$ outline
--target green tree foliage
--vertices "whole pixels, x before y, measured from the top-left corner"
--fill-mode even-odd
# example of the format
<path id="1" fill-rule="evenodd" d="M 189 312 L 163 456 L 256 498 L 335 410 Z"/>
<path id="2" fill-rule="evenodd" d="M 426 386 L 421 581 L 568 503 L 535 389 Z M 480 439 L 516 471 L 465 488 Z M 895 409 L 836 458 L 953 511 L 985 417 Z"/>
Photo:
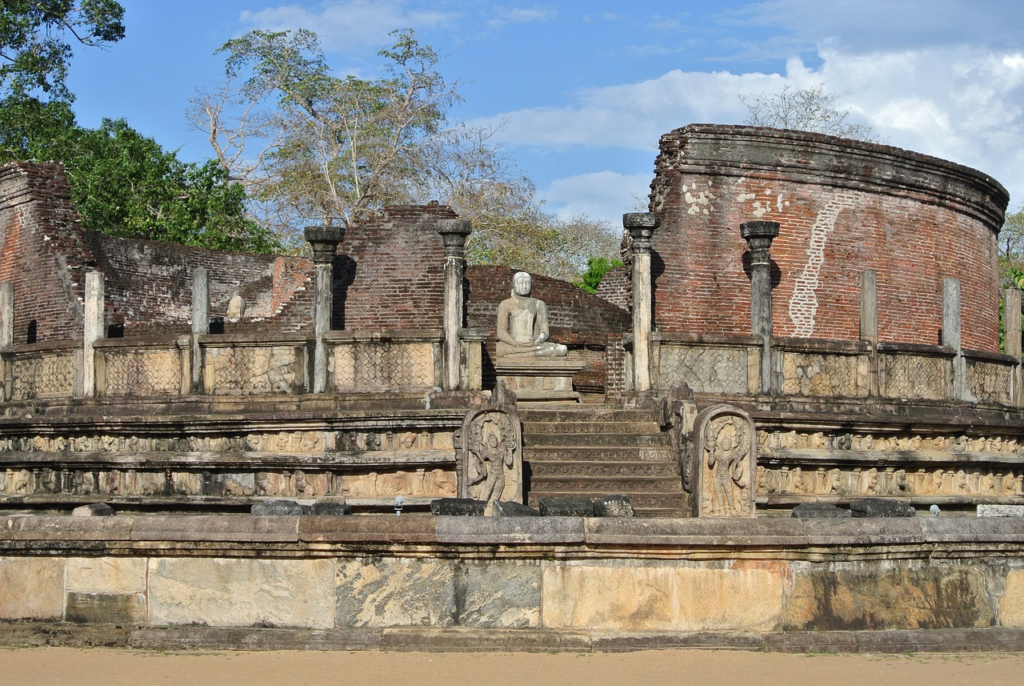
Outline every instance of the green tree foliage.
<path id="1" fill-rule="evenodd" d="M 161 240 L 209 248 L 254 252 L 273 252 L 280 247 L 272 234 L 244 216 L 245 193 L 241 186 L 229 184 L 223 169 L 213 160 L 201 164 L 180 162 L 175 153 L 165 151 L 153 140 L 132 129 L 125 121 L 107 119 L 97 129 L 71 128 L 54 141 L 48 152 L 63 161 L 71 183 L 73 199 L 86 227 L 119 237 Z"/>
<path id="2" fill-rule="evenodd" d="M 1003 287 L 1013 287 L 1024 288 L 1024 206 L 1021 206 L 1016 212 L 1007 214 L 998 237 L 1000 274 Z"/>
<path id="3" fill-rule="evenodd" d="M 116 236 L 164 240 L 219 249 L 271 252 L 281 248 L 272 233 L 245 217 L 245 188 L 231 185 L 224 170 L 214 161 L 203 164 L 185 163 L 120 120 L 105 120 L 97 130 L 78 126 L 71 106 L 74 97 L 65 84 L 74 44 L 100 48 L 124 38 L 123 7 L 113 0 L 2 0 L 0 16 L 0 161 L 35 159 L 61 161 L 67 170 L 75 203 L 86 227 Z"/>
<path id="4" fill-rule="evenodd" d="M 572 280 L 585 268 L 587 257 L 616 254 L 619 238 L 613 229 L 585 217 L 562 222 L 540 210 L 531 181 L 491 141 L 494 132 L 450 122 L 447 113 L 460 99 L 456 86 L 439 73 L 440 57 L 432 47 L 420 44 L 411 30 L 392 32 L 396 43 L 378 52 L 384 64 L 381 78 L 339 77 L 330 69 L 315 33 L 301 30 L 294 32 L 253 31 L 224 44 L 227 81 L 212 91 L 198 93 L 189 116 L 193 126 L 207 134 L 217 158 L 232 179 L 246 186 L 260 221 L 294 244 L 302 226 L 313 223 L 352 222 L 394 204 L 419 204 L 438 199 L 475 224 L 466 252 L 473 263 L 500 264 Z"/>
<path id="5" fill-rule="evenodd" d="M 607 272 L 614 268 L 625 266 L 621 260 L 611 260 L 603 258 L 592 258 L 587 261 L 587 271 L 582 275 L 581 279 L 574 284 L 580 288 L 590 293 L 596 293 L 597 289 Z"/>

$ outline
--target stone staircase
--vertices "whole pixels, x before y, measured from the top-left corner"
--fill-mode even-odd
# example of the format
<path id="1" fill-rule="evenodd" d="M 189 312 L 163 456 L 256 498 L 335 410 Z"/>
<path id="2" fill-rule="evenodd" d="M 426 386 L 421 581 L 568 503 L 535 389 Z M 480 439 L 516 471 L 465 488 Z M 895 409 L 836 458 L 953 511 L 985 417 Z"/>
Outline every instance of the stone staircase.
<path id="1" fill-rule="evenodd" d="M 599 497 L 615 494 L 628 494 L 638 516 L 671 517 L 688 516 L 678 463 L 669 433 L 661 431 L 650 410 L 643 409 L 571 404 L 531 407 L 520 404 L 517 409 L 523 425 L 524 457 L 527 503 L 534 508 L 541 497 Z"/>

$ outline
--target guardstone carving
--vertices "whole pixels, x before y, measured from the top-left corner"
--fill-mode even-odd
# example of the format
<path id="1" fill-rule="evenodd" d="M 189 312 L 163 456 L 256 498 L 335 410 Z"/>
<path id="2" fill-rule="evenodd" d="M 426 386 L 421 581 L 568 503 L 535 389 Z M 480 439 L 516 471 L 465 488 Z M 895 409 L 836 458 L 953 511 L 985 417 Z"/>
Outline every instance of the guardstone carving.
<path id="1" fill-rule="evenodd" d="M 465 417 L 460 435 L 461 445 L 459 460 L 458 487 L 459 497 L 487 501 L 486 514 L 493 514 L 494 504 L 496 500 L 523 502 L 522 455 L 522 436 L 521 427 L 515 407 L 515 396 L 499 381 L 492 395 L 490 404 L 481 409 L 471 410 Z"/>
<path id="2" fill-rule="evenodd" d="M 694 423 L 697 488 L 696 493 L 696 514 L 700 517 L 755 517 L 756 435 L 753 422 L 749 415 L 738 408 L 721 404 L 706 409 L 698 414 Z"/>

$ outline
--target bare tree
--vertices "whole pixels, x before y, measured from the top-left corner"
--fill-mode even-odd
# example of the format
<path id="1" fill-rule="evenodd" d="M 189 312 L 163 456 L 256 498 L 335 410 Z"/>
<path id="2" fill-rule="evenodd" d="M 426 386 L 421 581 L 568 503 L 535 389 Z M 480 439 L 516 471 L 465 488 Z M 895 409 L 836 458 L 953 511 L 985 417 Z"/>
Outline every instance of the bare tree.
<path id="1" fill-rule="evenodd" d="M 776 93 L 761 93 L 750 99 L 738 96 L 749 112 L 744 121 L 746 125 L 806 131 L 871 142 L 879 142 L 878 136 L 870 126 L 849 121 L 850 108 L 841 108 L 838 103 L 847 93 L 828 93 L 822 85 L 811 88 L 795 89 L 788 85 Z"/>

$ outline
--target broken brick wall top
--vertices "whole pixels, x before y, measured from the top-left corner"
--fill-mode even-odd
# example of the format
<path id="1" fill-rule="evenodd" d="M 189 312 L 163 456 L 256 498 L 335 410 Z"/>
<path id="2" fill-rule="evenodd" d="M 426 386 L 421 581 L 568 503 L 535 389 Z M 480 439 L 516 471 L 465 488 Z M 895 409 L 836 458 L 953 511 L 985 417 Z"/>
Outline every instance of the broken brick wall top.
<path id="1" fill-rule="evenodd" d="M 861 274 L 866 268 L 876 272 L 879 334 L 881 341 L 938 344 L 941 325 L 942 278 L 957 277 L 961 284 L 963 346 L 992 353 L 999 350 L 997 236 L 1008 201 L 1007 191 L 993 179 L 965 166 L 891 147 L 799 132 L 735 126 L 691 125 L 662 136 L 651 196 L 651 210 L 660 216 L 661 226 L 653 235 L 654 324 L 660 331 L 703 334 L 745 334 L 750 332 L 750 284 L 739 224 L 757 219 L 778 221 L 782 225 L 771 250 L 773 265 L 773 326 L 775 335 L 842 340 L 859 340 Z"/>

